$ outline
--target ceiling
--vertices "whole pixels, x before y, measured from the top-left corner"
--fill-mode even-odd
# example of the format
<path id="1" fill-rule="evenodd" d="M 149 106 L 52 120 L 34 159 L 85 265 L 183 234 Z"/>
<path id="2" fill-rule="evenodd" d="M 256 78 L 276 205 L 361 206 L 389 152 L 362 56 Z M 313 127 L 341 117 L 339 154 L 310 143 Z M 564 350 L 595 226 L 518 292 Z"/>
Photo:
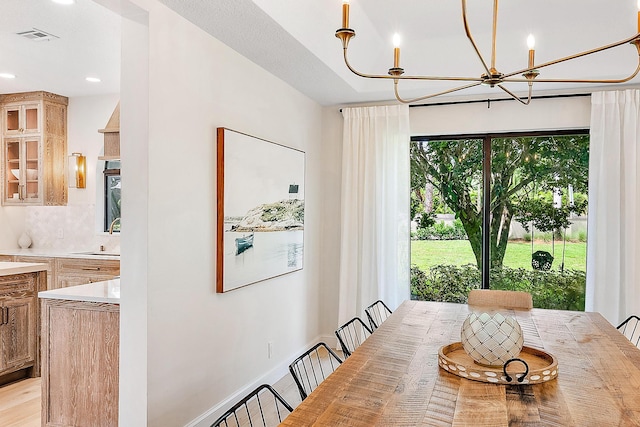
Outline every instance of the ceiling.
<path id="1" fill-rule="evenodd" d="M 388 80 L 363 79 L 352 74 L 343 63 L 341 43 L 333 35 L 341 24 L 341 0 L 159 0 L 166 5 L 251 60 L 323 105 L 393 100 L 393 83 Z M 0 79 L 0 93 L 30 90 L 47 90 L 71 96 L 119 92 L 120 17 L 90 0 L 77 0 L 73 6 L 60 6 L 48 0 L 0 0 L 0 72 L 11 72 L 19 76 L 13 80 Z M 392 33 L 399 32 L 402 38 L 401 65 L 407 74 L 422 74 L 478 77 L 485 71 L 464 34 L 459 0 L 351 0 L 350 26 L 358 35 L 350 42 L 349 59 L 355 68 L 364 73 L 385 74 L 393 62 Z M 527 63 L 526 37 L 530 32 L 536 36 L 536 64 L 631 37 L 637 28 L 636 0 L 539 0 L 534 3 L 521 0 L 502 1 L 499 11 L 496 68 L 505 73 L 525 68 Z M 610 51 L 542 69 L 540 78 L 622 78 L 635 70 L 638 56 L 634 47 L 625 45 Z M 491 9 L 493 2 L 489 0 L 468 0 L 469 25 L 480 50 L 488 63 L 491 46 Z M 452 88 L 452 83 L 402 81 L 399 92 L 405 97 L 419 96 Z M 540 83 L 533 86 L 536 94 L 592 91 L 594 85 Z M 505 94 L 498 89 L 481 86 L 448 96 L 447 100 L 463 97 L 502 98 Z M 14 33 L 35 28 L 57 35 L 58 39 L 36 42 L 24 39 Z M 526 92 L 526 84 L 512 84 L 507 87 L 518 94 Z M 83 79 L 90 75 L 98 75 L 103 82 L 92 85 Z M 630 83 L 640 83 L 640 77 Z"/>
<path id="2" fill-rule="evenodd" d="M 49 0 L 0 0 L 0 73 L 10 73 L 16 75 L 15 79 L 0 78 L 0 93 L 11 93 L 38 90 L 43 90 L 66 96 L 78 96 L 119 93 L 120 87 L 120 17 L 100 5 L 89 0 L 76 0 L 75 4 L 68 6 L 57 4 Z M 31 40 L 16 34 L 35 29 L 57 36 L 47 40 Z M 101 83 L 90 83 L 84 79 L 89 76 L 101 78 Z"/>

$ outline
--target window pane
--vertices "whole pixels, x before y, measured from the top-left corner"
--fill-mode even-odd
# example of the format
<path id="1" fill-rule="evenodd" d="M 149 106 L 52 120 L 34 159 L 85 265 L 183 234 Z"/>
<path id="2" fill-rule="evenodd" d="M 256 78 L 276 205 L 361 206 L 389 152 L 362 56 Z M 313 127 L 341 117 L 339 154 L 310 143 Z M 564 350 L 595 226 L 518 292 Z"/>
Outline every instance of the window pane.
<path id="1" fill-rule="evenodd" d="M 104 173 L 105 177 L 105 216 L 104 231 L 116 232 L 120 232 L 121 202 L 121 189 L 120 166 L 120 161 L 107 161 L 105 164 L 105 169 Z"/>
<path id="2" fill-rule="evenodd" d="M 482 139 L 434 140 L 412 141 L 411 150 L 411 214 L 412 218 L 411 271 L 411 298 L 418 299 L 440 301 L 465 302 L 470 287 L 479 287 L 481 282 L 482 246 Z"/>
<path id="3" fill-rule="evenodd" d="M 492 139 L 491 190 L 491 236 L 490 240 L 491 262 L 490 287 L 494 289 L 523 290 L 532 293 L 536 307 L 576 310 L 584 310 L 584 294 L 586 275 L 586 221 L 588 170 L 588 135 L 559 135 L 555 136 L 529 136 Z"/>

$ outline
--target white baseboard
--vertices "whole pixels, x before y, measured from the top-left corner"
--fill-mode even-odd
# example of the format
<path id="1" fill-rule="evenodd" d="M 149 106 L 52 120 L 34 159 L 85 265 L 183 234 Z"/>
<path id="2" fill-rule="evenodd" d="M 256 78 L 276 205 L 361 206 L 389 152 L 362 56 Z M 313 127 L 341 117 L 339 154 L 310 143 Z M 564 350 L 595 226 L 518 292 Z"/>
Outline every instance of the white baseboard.
<path id="1" fill-rule="evenodd" d="M 254 381 L 246 385 L 215 406 L 209 409 L 184 426 L 187 427 L 202 427 L 209 426 L 230 407 L 260 385 L 265 383 L 270 384 L 274 384 L 289 373 L 288 368 L 289 364 L 299 356 L 318 342 L 323 341 L 332 348 L 336 348 L 337 342 L 335 335 L 321 335 L 304 346 L 282 361 L 276 366 L 268 372 Z"/>
<path id="2" fill-rule="evenodd" d="M 331 335 L 323 335 L 319 337 L 319 341 L 323 341 L 324 342 L 332 349 L 341 351 L 341 347 L 340 346 L 337 338 L 335 334 Z"/>

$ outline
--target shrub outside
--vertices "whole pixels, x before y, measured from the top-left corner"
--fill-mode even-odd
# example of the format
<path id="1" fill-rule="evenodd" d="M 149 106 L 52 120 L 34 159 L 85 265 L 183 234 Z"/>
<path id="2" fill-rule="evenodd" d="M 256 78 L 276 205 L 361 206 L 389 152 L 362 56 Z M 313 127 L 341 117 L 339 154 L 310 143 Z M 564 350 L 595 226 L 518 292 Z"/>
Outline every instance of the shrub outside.
<path id="1" fill-rule="evenodd" d="M 532 295 L 534 307 L 541 308 L 580 311 L 584 311 L 586 272 L 577 270 L 567 270 L 563 272 L 555 270 L 544 271 L 536 270 L 515 269 L 504 267 L 490 271 L 490 279 L 491 289 L 522 291 L 528 292 Z M 463 266 L 445 265 L 432 266 L 428 272 L 421 271 L 416 265 L 411 266 L 411 276 L 410 280 L 411 298 L 417 300 L 466 303 L 470 289 L 477 289 L 481 287 L 481 274 L 476 265 L 468 264 Z"/>

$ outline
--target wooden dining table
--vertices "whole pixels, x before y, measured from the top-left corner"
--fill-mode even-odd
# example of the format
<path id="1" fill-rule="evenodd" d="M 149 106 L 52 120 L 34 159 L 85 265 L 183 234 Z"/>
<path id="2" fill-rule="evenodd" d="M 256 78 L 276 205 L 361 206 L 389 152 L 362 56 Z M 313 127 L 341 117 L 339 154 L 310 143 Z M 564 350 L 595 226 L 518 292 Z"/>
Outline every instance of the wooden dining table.
<path id="1" fill-rule="evenodd" d="M 446 371 L 438 366 L 438 351 L 443 346 L 460 340 L 461 325 L 473 308 L 463 304 L 416 301 L 405 301 L 335 372 L 330 375 L 282 422 L 280 426 L 363 426 L 493 426 L 640 426 L 640 351 L 598 313 L 538 309 L 509 311 L 521 325 L 526 346 L 539 349 L 554 355 L 558 362 L 557 378 L 538 384 L 520 385 L 486 383 L 463 378 Z"/>

